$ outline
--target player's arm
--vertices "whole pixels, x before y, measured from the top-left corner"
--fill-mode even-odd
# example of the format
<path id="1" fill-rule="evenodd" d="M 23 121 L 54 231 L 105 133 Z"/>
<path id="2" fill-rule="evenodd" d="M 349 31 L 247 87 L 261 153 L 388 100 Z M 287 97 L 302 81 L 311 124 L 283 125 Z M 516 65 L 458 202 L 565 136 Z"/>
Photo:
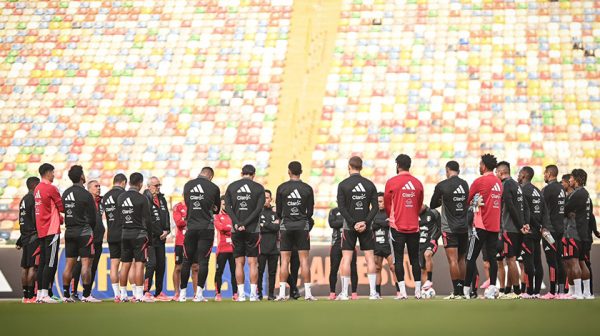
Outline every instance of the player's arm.
<path id="1" fill-rule="evenodd" d="M 233 207 L 233 194 L 231 186 L 227 188 L 225 196 L 225 205 L 227 214 L 229 215 L 232 221 L 233 227 L 238 226 L 240 225 L 240 221 L 237 217 L 235 213 L 235 211 Z"/>
<path id="2" fill-rule="evenodd" d="M 190 206 L 190 190 L 191 190 L 189 182 L 185 184 L 183 193 L 184 203 L 185 204 L 187 209 L 191 209 Z"/>
<path id="3" fill-rule="evenodd" d="M 272 219 L 270 216 L 265 216 L 266 221 L 263 227 L 268 231 L 274 233 L 278 232 L 280 229 L 280 225 L 274 221 Z"/>
<path id="4" fill-rule="evenodd" d="M 64 207 L 62 199 L 60 194 L 59 193 L 57 188 L 53 186 L 53 187 L 48 189 L 50 189 L 49 195 L 50 199 L 54 202 L 56 209 L 60 212 L 64 213 Z"/>
<path id="5" fill-rule="evenodd" d="M 340 183 L 338 186 L 337 199 L 338 209 L 340 212 L 343 218 L 345 219 L 349 226 L 354 227 L 354 226 L 358 221 L 355 220 L 349 212 L 347 207 L 348 205 L 346 201 L 346 193 L 344 189 L 342 184 Z"/>
<path id="6" fill-rule="evenodd" d="M 307 199 L 307 216 L 309 224 L 309 231 L 311 231 L 314 226 L 314 221 L 313 217 L 314 211 L 314 196 L 313 189 L 309 187 L 309 195 Z"/>
<path id="7" fill-rule="evenodd" d="M 567 199 L 565 203 L 564 211 L 564 215 L 567 216 L 571 213 L 574 213 L 585 204 L 586 200 L 582 192 L 573 192 Z"/>
<path id="8" fill-rule="evenodd" d="M 163 231 L 167 231 L 167 233 L 170 233 L 171 231 L 171 225 L 170 227 L 171 220 L 171 216 L 167 206 L 165 207 L 166 211 L 166 220 L 164 224 L 163 222 Z M 162 199 L 166 205 L 167 205 L 167 202 L 165 198 L 163 196 Z"/>
<path id="9" fill-rule="evenodd" d="M 264 206 L 265 202 L 265 193 L 263 188 L 260 188 L 260 190 L 258 190 L 258 195 L 257 202 L 254 209 L 247 218 L 243 221 L 241 226 L 246 226 L 252 224 L 252 222 L 256 222 L 256 220 L 259 216 Z"/>
<path id="10" fill-rule="evenodd" d="M 388 217 L 390 216 L 392 203 L 393 191 L 392 187 L 393 187 L 390 182 L 392 180 L 388 180 L 386 183 L 384 194 L 384 206 L 386 213 Z"/>
<path id="11" fill-rule="evenodd" d="M 221 210 L 221 200 L 220 195 L 221 197 L 220 189 L 217 185 L 213 198 L 213 212 L 215 213 L 219 213 Z M 225 212 L 227 212 L 226 209 L 225 207 Z"/>
<path id="12" fill-rule="evenodd" d="M 91 219 L 90 220 L 90 224 L 93 230 L 96 226 L 98 224 L 96 220 L 96 206 L 95 201 L 91 193 L 87 192 L 84 192 L 88 195 L 85 195 L 86 203 L 86 216 Z M 102 225 L 101 222 L 100 225 Z"/>
<path id="13" fill-rule="evenodd" d="M 35 216 L 35 200 L 32 196 L 25 201 L 25 203 L 26 211 L 35 228 L 36 219 Z"/>
<path id="14" fill-rule="evenodd" d="M 557 207 L 558 205 L 558 193 L 554 190 L 548 186 L 546 186 L 546 187 L 542 189 L 542 193 L 541 194 L 546 204 L 548 211 Z M 558 188 L 556 188 L 555 187 L 556 191 L 560 192 Z"/>
<path id="15" fill-rule="evenodd" d="M 431 199 L 430 203 L 430 207 L 431 209 L 435 209 L 441 206 L 442 204 L 442 194 L 443 196 L 440 186 L 439 188 L 439 184 L 437 184 L 434 189 L 434 192 Z"/>
<path id="16" fill-rule="evenodd" d="M 341 229 L 343 225 L 344 224 L 340 221 L 336 220 L 336 216 L 334 209 L 330 210 L 328 217 L 328 222 L 329 226 L 333 229 Z"/>
<path id="17" fill-rule="evenodd" d="M 477 178 L 473 183 L 469 189 L 468 195 L 468 199 L 467 204 L 469 204 L 470 205 L 475 195 L 480 192 L 481 189 L 479 180 Z"/>
<path id="18" fill-rule="evenodd" d="M 598 238 L 600 238 L 600 232 L 598 231 L 596 219 L 594 214 L 593 209 L 594 209 L 593 204 L 590 197 L 590 203 L 589 222 L 589 226 L 592 233 Z"/>
<path id="19" fill-rule="evenodd" d="M 515 196 L 517 192 L 512 185 L 507 183 L 507 184 L 502 191 L 502 201 L 503 201 L 507 211 L 515 226 L 519 231 L 523 226 L 522 220 L 519 214 L 520 209 L 517 209 L 516 201 Z"/>
<path id="20" fill-rule="evenodd" d="M 144 195 L 142 200 L 141 198 L 141 209 L 142 221 L 144 224 L 148 233 L 152 233 L 153 224 L 153 217 L 150 209 L 149 200 Z"/>
<path id="21" fill-rule="evenodd" d="M 368 223 L 372 223 L 379 210 L 378 199 L 377 191 L 375 186 L 371 185 L 372 190 L 373 190 L 370 202 L 370 211 L 367 217 L 366 222 Z"/>
<path id="22" fill-rule="evenodd" d="M 281 190 L 281 186 L 277 188 L 276 195 L 276 214 L 277 218 L 281 220 L 282 219 L 283 209 L 283 196 Z"/>
<path id="23" fill-rule="evenodd" d="M 184 217 L 177 207 L 173 212 L 173 219 L 177 228 L 181 230 L 183 230 L 186 226 L 186 222 Z"/>
<path id="24" fill-rule="evenodd" d="M 441 236 L 441 216 L 439 212 L 433 209 L 432 208 L 433 219 L 432 217 L 433 225 L 433 230 L 432 230 L 430 239 L 434 241 L 438 241 Z"/>

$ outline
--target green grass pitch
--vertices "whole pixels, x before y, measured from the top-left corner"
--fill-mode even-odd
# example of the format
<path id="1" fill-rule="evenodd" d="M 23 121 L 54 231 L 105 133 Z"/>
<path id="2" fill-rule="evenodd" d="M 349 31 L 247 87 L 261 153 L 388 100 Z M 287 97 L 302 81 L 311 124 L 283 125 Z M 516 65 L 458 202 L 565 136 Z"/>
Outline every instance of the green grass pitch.
<path id="1" fill-rule="evenodd" d="M 361 300 L 344 302 L 332 302 L 322 299 L 316 302 L 295 301 L 279 302 L 238 303 L 229 301 L 200 303 L 159 302 L 150 304 L 138 303 L 115 304 L 111 302 L 92 304 L 25 305 L 14 301 L 0 301 L 0 330 L 2 335 L 163 335 L 171 336 L 190 335 L 332 335 L 418 335 L 555 335 L 600 335 L 600 323 L 595 319 L 600 317 L 600 300 L 572 301 L 495 300 L 445 301 L 440 299 L 397 301 L 387 298 L 380 301 Z"/>

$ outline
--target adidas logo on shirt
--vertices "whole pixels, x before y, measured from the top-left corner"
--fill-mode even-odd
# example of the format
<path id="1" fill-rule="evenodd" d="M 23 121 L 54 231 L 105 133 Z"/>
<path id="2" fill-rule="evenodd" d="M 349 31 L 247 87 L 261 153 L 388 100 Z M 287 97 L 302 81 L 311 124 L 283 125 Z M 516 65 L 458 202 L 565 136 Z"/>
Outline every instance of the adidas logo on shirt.
<path id="1" fill-rule="evenodd" d="M 559 197 L 561 198 L 565 198 L 565 194 L 564 190 L 561 190 Z"/>
<path id="2" fill-rule="evenodd" d="M 35 198 L 41 198 L 41 195 L 39 190 L 38 190 L 35 195 Z"/>
<path id="3" fill-rule="evenodd" d="M 25 206 L 25 202 L 23 202 L 25 201 L 21 202 L 20 207 L 20 209 L 25 209 L 26 207 Z"/>
<path id="4" fill-rule="evenodd" d="M 127 198 L 122 204 L 122 207 L 132 207 L 133 205 L 130 199 L 131 198 Z"/>
<path id="5" fill-rule="evenodd" d="M 534 189 L 532 195 L 532 196 L 537 197 L 541 197 L 541 195 L 536 191 L 538 190 Z"/>
<path id="6" fill-rule="evenodd" d="M 245 184 L 245 185 L 238 189 L 237 193 L 250 193 L 251 191 L 247 184 Z"/>
<path id="7" fill-rule="evenodd" d="M 492 187 L 492 191 L 501 192 L 501 188 L 499 183 L 497 183 Z"/>
<path id="8" fill-rule="evenodd" d="M 204 193 L 204 191 L 201 185 L 199 184 L 195 186 L 191 191 L 191 192 L 200 193 Z"/>
<path id="9" fill-rule="evenodd" d="M 456 194 L 464 194 L 466 193 L 463 187 L 462 186 L 461 184 L 453 193 Z"/>
<path id="10" fill-rule="evenodd" d="M 402 190 L 416 190 L 416 189 L 413 184 L 412 181 L 408 181 L 402 188 Z"/>
<path id="11" fill-rule="evenodd" d="M 522 191 L 520 187 L 518 187 L 517 194 L 520 195 L 522 194 Z"/>
<path id="12" fill-rule="evenodd" d="M 115 204 L 114 200 L 112 196 L 112 195 L 107 199 L 105 204 L 108 205 L 110 205 Z"/>
<path id="13" fill-rule="evenodd" d="M 75 201 L 73 193 L 69 193 L 65 199 L 67 201 Z"/>
<path id="14" fill-rule="evenodd" d="M 366 192 L 366 191 L 363 186 L 362 183 L 358 183 L 352 191 L 353 192 Z"/>
<path id="15" fill-rule="evenodd" d="M 289 196 L 288 194 L 288 198 L 291 199 L 300 199 L 301 197 L 297 189 L 295 189 Z"/>

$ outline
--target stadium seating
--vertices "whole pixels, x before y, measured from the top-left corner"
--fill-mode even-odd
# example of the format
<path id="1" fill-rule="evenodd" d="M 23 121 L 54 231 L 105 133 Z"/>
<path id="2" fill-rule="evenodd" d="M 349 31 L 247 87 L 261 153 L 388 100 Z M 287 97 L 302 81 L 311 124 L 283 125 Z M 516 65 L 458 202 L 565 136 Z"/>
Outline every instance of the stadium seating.
<path id="1" fill-rule="evenodd" d="M 260 179 L 264 180 L 269 162 L 273 124 L 276 118 L 291 15 L 291 0 L 201 0 L 184 2 L 152 1 L 4 1 L 0 4 L 0 139 L 1 174 L 0 179 L 0 207 L 13 209 L 26 190 L 23 177 L 35 174 L 41 161 L 53 162 L 57 169 L 58 185 L 69 186 L 63 170 L 78 162 L 88 170 L 88 178 L 99 178 L 103 187 L 109 187 L 115 172 L 136 170 L 161 177 L 166 195 L 180 194 L 183 184 L 205 164 L 218 168 L 214 181 L 223 188 L 233 179 L 238 177 L 243 162 L 255 162 Z M 12 227 L 15 219 L 1 218 L 0 230 Z"/>
<path id="2" fill-rule="evenodd" d="M 489 151 L 513 163 L 513 176 L 518 166 L 532 165 L 536 171 L 535 184 L 543 185 L 542 166 L 556 162 L 563 173 L 578 166 L 586 169 L 589 175 L 588 184 L 595 204 L 599 204 L 600 180 L 600 88 L 599 56 L 586 56 L 584 50 L 574 50 L 574 44 L 581 43 L 588 51 L 599 48 L 600 3 L 592 1 L 549 1 L 453 0 L 447 2 L 420 0 L 393 1 L 375 0 L 344 0 L 334 55 L 334 63 L 328 78 L 321 119 L 319 137 L 313 156 L 311 183 L 316 189 L 320 210 L 317 214 L 322 226 L 337 191 L 337 182 L 347 176 L 347 159 L 354 153 L 362 155 L 365 160 L 365 174 L 373 177 L 378 187 L 383 189 L 387 179 L 395 173 L 394 157 L 401 152 L 413 155 L 413 172 L 425 183 L 427 203 L 436 183 L 443 178 L 445 161 L 456 158 L 463 167 L 463 174 L 471 182 L 478 174 L 479 154 Z"/>

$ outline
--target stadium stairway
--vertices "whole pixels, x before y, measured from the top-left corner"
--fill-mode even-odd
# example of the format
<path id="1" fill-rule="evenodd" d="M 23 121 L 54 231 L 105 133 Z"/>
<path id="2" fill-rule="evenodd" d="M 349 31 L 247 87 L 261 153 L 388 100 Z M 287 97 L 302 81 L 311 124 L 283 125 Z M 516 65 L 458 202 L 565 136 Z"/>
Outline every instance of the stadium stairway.
<path id="1" fill-rule="evenodd" d="M 342 0 L 303 0 L 294 2 L 291 29 L 284 73 L 279 113 L 274 128 L 271 161 L 268 174 L 270 187 L 274 189 L 282 182 L 288 179 L 287 172 L 287 164 L 292 160 L 297 160 L 303 163 L 304 176 L 308 176 L 311 170 L 312 152 L 315 146 L 328 73 L 330 69 L 340 15 Z"/>

